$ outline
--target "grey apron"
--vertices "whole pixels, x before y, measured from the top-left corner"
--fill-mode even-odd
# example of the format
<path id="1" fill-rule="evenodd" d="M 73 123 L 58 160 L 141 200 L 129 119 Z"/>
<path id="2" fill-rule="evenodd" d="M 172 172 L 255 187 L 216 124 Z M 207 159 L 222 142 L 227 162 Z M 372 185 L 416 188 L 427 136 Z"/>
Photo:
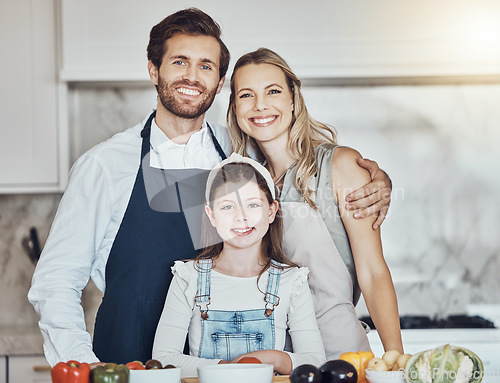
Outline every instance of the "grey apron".
<path id="1" fill-rule="evenodd" d="M 282 193 L 280 198 L 284 221 L 284 248 L 286 256 L 300 266 L 305 266 L 310 269 L 309 284 L 313 297 L 317 320 L 325 348 L 327 360 L 336 359 L 342 352 L 370 350 L 369 344 L 364 325 L 357 318 L 354 307 L 354 289 L 352 277 L 333 240 L 330 232 L 319 210 L 314 210 L 301 197 L 293 185 L 294 172 L 294 165 L 285 176 Z M 316 191 L 315 176 L 311 181 L 309 187 Z"/>

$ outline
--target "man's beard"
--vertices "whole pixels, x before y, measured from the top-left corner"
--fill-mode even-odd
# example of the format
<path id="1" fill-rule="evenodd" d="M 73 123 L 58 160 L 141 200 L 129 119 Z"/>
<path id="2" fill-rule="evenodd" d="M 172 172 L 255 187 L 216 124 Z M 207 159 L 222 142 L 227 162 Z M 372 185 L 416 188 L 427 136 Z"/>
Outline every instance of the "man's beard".
<path id="1" fill-rule="evenodd" d="M 158 96 L 163 106 L 170 112 L 176 116 L 186 119 L 193 119 L 197 118 L 205 113 L 213 103 L 218 88 L 216 87 L 210 91 L 204 86 L 198 82 L 191 83 L 189 80 L 181 80 L 170 83 L 166 82 L 160 77 L 158 79 Z M 201 91 L 200 97 L 201 97 L 200 101 L 195 105 L 189 102 L 179 102 L 176 96 L 177 90 L 175 89 L 183 85 L 194 87 Z"/>

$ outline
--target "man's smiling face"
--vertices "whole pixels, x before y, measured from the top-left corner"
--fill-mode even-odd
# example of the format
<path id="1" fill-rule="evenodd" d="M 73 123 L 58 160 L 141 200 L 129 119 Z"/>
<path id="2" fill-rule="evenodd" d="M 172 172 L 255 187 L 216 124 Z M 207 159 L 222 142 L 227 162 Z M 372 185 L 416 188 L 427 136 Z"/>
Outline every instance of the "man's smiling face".
<path id="1" fill-rule="evenodd" d="M 166 45 L 167 49 L 158 72 L 155 85 L 158 85 L 158 98 L 166 110 L 179 117 L 189 119 L 194 119 L 205 113 L 213 102 L 215 95 L 219 93 L 225 78 L 219 79 L 220 46 L 216 39 L 210 36 L 193 36 L 179 33 L 167 40 Z"/>

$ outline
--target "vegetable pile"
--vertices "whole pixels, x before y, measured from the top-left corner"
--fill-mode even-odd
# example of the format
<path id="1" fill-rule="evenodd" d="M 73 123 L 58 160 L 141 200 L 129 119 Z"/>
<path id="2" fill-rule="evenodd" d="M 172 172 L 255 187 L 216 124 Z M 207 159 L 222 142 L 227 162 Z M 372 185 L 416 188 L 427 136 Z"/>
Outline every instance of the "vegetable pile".
<path id="1" fill-rule="evenodd" d="M 176 368 L 172 365 L 162 366 L 161 362 L 152 358 L 144 364 L 140 361 L 135 361 L 127 363 L 126 365 L 113 363 L 109 363 L 97 366 L 91 369 L 90 365 L 86 363 L 80 363 L 76 361 L 61 362 L 55 365 L 51 370 L 52 383 L 129 383 L 130 370 L 146 370 L 165 369 Z"/>
<path id="2" fill-rule="evenodd" d="M 396 350 L 389 350 L 380 358 L 376 358 L 371 351 L 346 352 L 340 355 L 339 359 L 328 361 L 318 368 L 309 364 L 298 366 L 293 370 L 290 376 L 291 383 L 368 383 L 366 375 L 366 370 L 370 369 L 376 371 L 400 371 L 404 370 L 411 355 L 409 354 L 401 354 Z"/>
<path id="3" fill-rule="evenodd" d="M 374 371 L 392 371 L 405 370 L 408 361 L 412 355 L 410 354 L 402 354 L 396 350 L 390 350 L 385 352 L 382 358 L 373 358 L 369 360 L 364 369 L 370 369 Z"/>

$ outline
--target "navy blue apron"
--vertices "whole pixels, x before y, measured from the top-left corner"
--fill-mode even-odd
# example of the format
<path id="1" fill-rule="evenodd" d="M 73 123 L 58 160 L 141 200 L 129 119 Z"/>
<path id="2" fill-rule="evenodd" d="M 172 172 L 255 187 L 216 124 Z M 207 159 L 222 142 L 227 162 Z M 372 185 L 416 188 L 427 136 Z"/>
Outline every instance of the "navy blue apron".
<path id="1" fill-rule="evenodd" d="M 141 133 L 142 140 L 141 161 L 129 202 L 119 229 L 112 246 L 106 266 L 105 275 L 106 286 L 105 293 L 97 314 L 94 332 L 93 349 L 99 360 L 104 362 L 125 363 L 136 360 L 144 362 L 151 359 L 154 337 L 172 275 L 170 269 L 175 260 L 193 258 L 197 254 L 182 207 L 179 212 L 164 212 L 151 208 L 148 198 L 143 173 L 143 167 L 149 167 L 149 162 L 142 161 L 150 150 L 150 138 L 151 124 L 156 112 L 152 112 Z M 208 130 L 221 159 L 227 158 L 209 126 Z M 200 190 L 198 200 L 203 200 L 204 190 Z M 179 188 L 177 186 L 177 196 L 180 202 Z"/>

